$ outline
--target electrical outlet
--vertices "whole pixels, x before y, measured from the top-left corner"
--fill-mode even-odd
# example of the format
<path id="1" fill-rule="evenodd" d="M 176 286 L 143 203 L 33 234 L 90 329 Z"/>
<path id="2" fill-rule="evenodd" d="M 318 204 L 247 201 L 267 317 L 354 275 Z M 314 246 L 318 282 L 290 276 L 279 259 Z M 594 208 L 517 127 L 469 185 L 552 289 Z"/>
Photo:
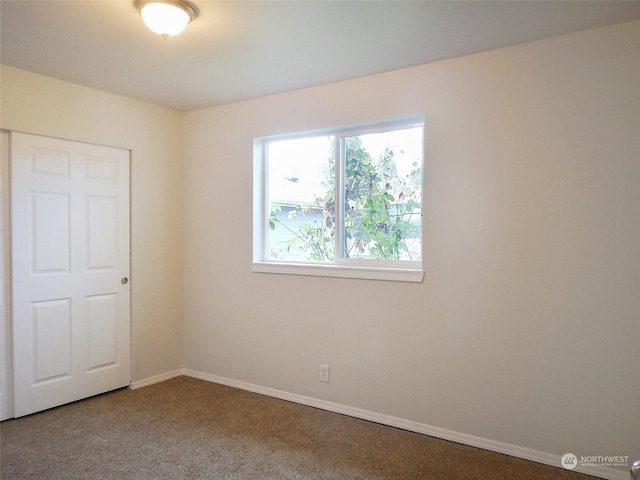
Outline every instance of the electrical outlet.
<path id="1" fill-rule="evenodd" d="M 329 365 L 321 364 L 320 367 L 320 381 L 325 383 L 329 383 L 330 372 L 329 369 Z"/>

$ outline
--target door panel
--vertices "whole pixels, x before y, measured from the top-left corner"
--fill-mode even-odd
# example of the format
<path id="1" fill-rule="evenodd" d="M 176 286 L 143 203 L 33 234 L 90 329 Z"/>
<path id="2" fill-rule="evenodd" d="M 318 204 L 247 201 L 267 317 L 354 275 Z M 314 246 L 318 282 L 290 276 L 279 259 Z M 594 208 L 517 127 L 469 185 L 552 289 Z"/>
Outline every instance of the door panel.
<path id="1" fill-rule="evenodd" d="M 14 414 L 20 416 L 128 385 L 130 381 L 130 284 L 120 280 L 129 276 L 129 151 L 18 133 L 11 133 L 12 287 L 12 321 L 14 364 Z"/>
<path id="2" fill-rule="evenodd" d="M 117 362 L 117 341 L 118 313 L 117 302 L 118 298 L 116 294 L 108 294 L 87 297 L 90 351 L 89 369 L 103 368 L 115 365 Z"/>
<path id="3" fill-rule="evenodd" d="M 56 379 L 68 378 L 71 374 L 71 299 L 61 299 L 52 301 L 32 302 L 33 342 L 36 367 L 34 376 L 35 384 Z"/>
<path id="4" fill-rule="evenodd" d="M 70 272 L 70 253 L 69 249 L 70 243 L 70 221 L 69 216 L 70 200 L 69 195 L 57 193 L 38 193 L 31 193 L 32 225 L 30 231 L 31 237 L 30 242 L 34 250 L 32 260 L 32 274 L 49 274 L 55 272 Z"/>
<path id="5" fill-rule="evenodd" d="M 88 251 L 87 268 L 90 270 L 95 270 L 113 268 L 117 268 L 118 248 L 118 207 L 117 198 L 99 197 L 87 197 L 87 239 Z"/>
<path id="6" fill-rule="evenodd" d="M 9 207 L 9 146 L 10 140 L 9 133 L 0 130 L 0 394 L 0 421 L 13 417 L 13 399 L 12 388 L 13 382 L 10 315 L 10 283 L 9 232 L 9 220 L 10 216 Z"/>

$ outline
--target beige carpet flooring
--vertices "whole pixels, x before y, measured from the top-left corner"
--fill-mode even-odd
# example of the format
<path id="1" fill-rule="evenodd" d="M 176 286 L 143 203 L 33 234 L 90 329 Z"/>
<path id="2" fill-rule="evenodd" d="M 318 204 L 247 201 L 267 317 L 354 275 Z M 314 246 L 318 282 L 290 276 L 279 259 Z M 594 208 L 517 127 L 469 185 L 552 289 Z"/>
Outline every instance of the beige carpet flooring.
<path id="1" fill-rule="evenodd" d="M 30 479 L 69 480 L 91 479 L 100 480 L 218 479 L 241 480 L 301 479 L 486 480 L 586 480 L 592 477 L 430 437 L 187 377 L 177 378 L 136 390 L 123 389 L 29 416 L 0 423 L 0 471 L 2 480 Z"/>

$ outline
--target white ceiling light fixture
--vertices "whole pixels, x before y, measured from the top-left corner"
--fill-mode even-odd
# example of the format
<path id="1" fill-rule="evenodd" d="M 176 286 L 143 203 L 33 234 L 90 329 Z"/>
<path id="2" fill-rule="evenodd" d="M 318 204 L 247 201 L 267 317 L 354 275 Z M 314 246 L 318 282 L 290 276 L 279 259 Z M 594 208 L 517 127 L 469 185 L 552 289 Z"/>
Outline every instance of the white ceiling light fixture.
<path id="1" fill-rule="evenodd" d="M 185 28 L 187 24 L 197 17 L 198 12 L 195 6 L 183 0 L 136 0 L 135 4 L 140 13 L 145 24 L 150 30 L 166 38 L 181 33 Z"/>

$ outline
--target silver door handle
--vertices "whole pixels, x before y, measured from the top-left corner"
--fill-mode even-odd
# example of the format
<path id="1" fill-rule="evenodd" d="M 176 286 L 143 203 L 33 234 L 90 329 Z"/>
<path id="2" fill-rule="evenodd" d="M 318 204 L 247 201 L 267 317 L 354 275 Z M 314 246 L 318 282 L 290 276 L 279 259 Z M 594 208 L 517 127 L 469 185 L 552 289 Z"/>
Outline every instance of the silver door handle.
<path id="1" fill-rule="evenodd" d="M 127 277 L 123 277 L 121 280 L 121 282 L 124 286 L 125 285 L 128 283 L 128 279 Z"/>

